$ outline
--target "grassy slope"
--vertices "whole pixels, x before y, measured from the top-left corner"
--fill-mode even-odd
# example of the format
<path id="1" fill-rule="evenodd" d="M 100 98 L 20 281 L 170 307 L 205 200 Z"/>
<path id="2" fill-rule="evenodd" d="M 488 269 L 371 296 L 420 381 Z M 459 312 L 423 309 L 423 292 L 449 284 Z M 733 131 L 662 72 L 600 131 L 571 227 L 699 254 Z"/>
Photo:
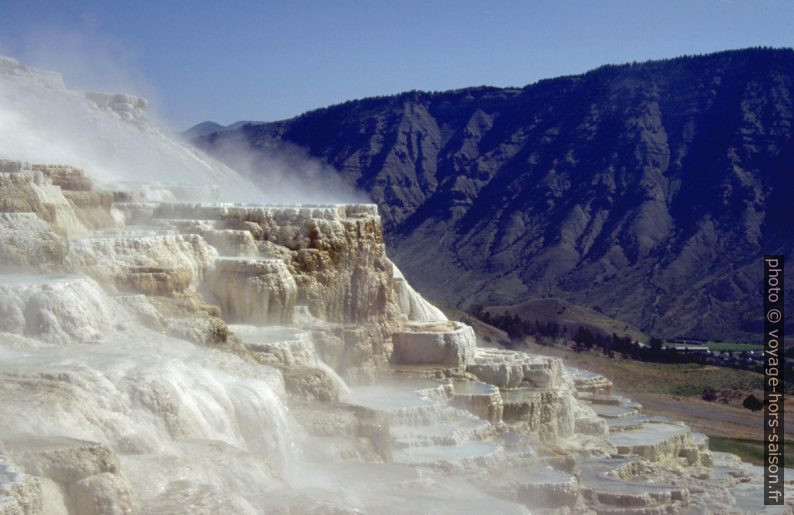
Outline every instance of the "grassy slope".
<path id="1" fill-rule="evenodd" d="M 710 449 L 714 451 L 727 452 L 739 455 L 745 460 L 755 464 L 762 465 L 763 461 L 764 451 L 763 442 L 759 440 L 754 440 L 734 438 L 714 437 L 710 437 L 709 444 Z M 786 441 L 784 453 L 784 465 L 789 468 L 794 467 L 794 441 Z"/>
<path id="2" fill-rule="evenodd" d="M 764 347 L 758 344 L 742 343 L 709 343 L 705 345 L 712 351 L 728 351 L 728 350 L 739 353 L 743 351 L 763 351 Z"/>
<path id="3" fill-rule="evenodd" d="M 509 306 L 489 306 L 484 309 L 493 315 L 504 314 L 515 314 L 526 321 L 556 322 L 569 328 L 569 334 L 573 334 L 580 325 L 592 330 L 596 330 L 608 335 L 615 333 L 621 336 L 627 335 L 636 340 L 647 342 L 650 336 L 626 323 L 609 317 L 594 310 L 555 298 L 539 298 Z"/>

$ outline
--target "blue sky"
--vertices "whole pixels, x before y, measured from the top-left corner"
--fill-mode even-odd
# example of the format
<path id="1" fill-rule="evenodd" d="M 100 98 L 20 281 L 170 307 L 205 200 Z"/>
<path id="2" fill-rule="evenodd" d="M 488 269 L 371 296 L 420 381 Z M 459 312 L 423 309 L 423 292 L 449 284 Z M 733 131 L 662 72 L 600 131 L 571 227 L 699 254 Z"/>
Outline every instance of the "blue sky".
<path id="1" fill-rule="evenodd" d="M 787 0 L 640 0 L 472 1 L 283 1 L 202 0 L 76 1 L 0 0 L 0 52 L 29 64 L 62 71 L 69 85 L 82 89 L 129 90 L 151 98 L 156 115 L 178 131 L 206 119 L 226 124 L 242 119 L 275 120 L 291 117 L 307 110 L 350 99 L 414 89 L 441 90 L 477 85 L 520 86 L 548 77 L 583 72 L 601 65 L 753 46 L 794 46 L 794 2 Z"/>

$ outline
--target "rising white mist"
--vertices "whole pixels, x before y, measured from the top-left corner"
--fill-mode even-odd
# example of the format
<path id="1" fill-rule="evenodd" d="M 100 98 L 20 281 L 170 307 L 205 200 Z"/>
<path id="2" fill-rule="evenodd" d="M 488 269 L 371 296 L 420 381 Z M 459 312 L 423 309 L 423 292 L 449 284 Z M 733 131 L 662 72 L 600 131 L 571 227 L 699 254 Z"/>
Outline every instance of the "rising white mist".
<path id="1" fill-rule="evenodd" d="M 302 148 L 281 142 L 260 141 L 256 146 L 248 140 L 244 127 L 241 131 L 227 132 L 222 134 L 211 143 L 213 155 L 229 166 L 242 174 L 258 186 L 263 193 L 263 201 L 278 203 L 366 203 L 371 201 L 366 193 L 346 183 L 332 167 L 318 159 L 311 156 Z"/>
<path id="2" fill-rule="evenodd" d="M 129 94 L 84 92 L 69 89 L 60 74 L 25 66 L 11 58 L 0 57 L 0 157 L 37 163 L 67 164 L 84 168 L 91 178 L 104 185 L 123 184 L 124 188 L 144 187 L 151 198 L 158 200 L 156 184 L 188 186 L 196 190 L 196 200 L 218 200 L 230 202 L 303 203 L 334 203 L 367 202 L 367 195 L 346 184 L 332 168 L 297 148 L 269 148 L 265 152 L 255 151 L 243 137 L 224 138 L 216 153 L 227 166 L 210 157 L 174 135 L 147 115 L 148 101 Z M 211 189 L 212 195 L 202 194 L 201 188 Z"/>
<path id="3" fill-rule="evenodd" d="M 218 187 L 220 200 L 235 201 L 256 201 L 259 197 L 257 189 L 237 173 L 169 135 L 165 129 L 150 121 L 145 114 L 147 103 L 144 99 L 126 94 L 86 93 L 67 89 L 60 74 L 27 67 L 10 58 L 0 58 L 0 157 L 39 163 L 67 164 L 84 168 L 91 177 L 101 183 L 174 183 L 196 187 Z"/>

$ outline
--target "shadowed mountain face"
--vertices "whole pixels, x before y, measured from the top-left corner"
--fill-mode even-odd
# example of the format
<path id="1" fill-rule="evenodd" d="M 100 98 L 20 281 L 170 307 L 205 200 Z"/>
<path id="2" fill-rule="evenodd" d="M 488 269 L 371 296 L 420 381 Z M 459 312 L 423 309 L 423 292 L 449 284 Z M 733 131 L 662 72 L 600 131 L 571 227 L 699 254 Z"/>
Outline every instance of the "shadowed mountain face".
<path id="1" fill-rule="evenodd" d="M 639 64 L 604 67 L 583 75 L 547 80 L 519 89 L 475 88 L 439 93 L 411 92 L 395 96 L 360 100 L 313 111 L 288 121 L 248 126 L 199 138 L 198 144 L 211 152 L 224 138 L 243 138 L 256 152 L 267 153 L 285 146 L 298 146 L 335 167 L 344 180 L 368 192 L 382 211 L 391 255 L 412 283 L 433 300 L 455 306 L 516 304 L 535 297 L 555 296 L 599 310 L 655 334 L 760 339 L 763 254 L 791 254 L 794 247 L 794 142 L 792 136 L 794 81 L 794 50 L 753 49 Z"/>

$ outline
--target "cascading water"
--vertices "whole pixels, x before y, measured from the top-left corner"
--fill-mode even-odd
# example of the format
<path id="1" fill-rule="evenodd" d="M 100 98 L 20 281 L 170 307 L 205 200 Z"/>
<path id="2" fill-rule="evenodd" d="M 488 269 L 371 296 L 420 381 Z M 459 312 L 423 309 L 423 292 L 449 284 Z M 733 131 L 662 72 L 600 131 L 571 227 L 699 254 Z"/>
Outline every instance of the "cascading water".
<path id="1" fill-rule="evenodd" d="M 277 370 L 247 362 L 227 352 L 200 347 L 150 331 L 131 320 L 130 316 L 88 278 L 55 279 L 29 276 L 13 276 L 13 280 L 2 283 L 4 298 L 26 302 L 24 293 L 36 287 L 88 284 L 94 289 L 75 288 L 61 299 L 71 310 L 51 315 L 62 322 L 70 321 L 90 333 L 90 344 L 66 344 L 60 332 L 54 345 L 19 336 L 0 349 L 0 396 L 5 415 L 0 423 L 0 434 L 9 455 L 30 454 L 26 444 L 30 436 L 59 439 L 63 437 L 105 445 L 121 458 L 121 470 L 137 493 L 156 495 L 168 489 L 175 479 L 209 486 L 224 491 L 264 492 L 281 485 L 280 474 L 298 456 L 297 436 L 283 401 L 283 383 Z M 99 335 L 87 321 L 104 317 L 105 333 Z M 213 459 L 219 445 L 229 447 L 225 460 Z M 55 506 L 58 499 L 44 498 L 45 506 Z M 17 310 L 38 317 L 38 313 L 22 307 Z M 8 293 L 14 291 L 23 293 L 14 297 Z"/>

